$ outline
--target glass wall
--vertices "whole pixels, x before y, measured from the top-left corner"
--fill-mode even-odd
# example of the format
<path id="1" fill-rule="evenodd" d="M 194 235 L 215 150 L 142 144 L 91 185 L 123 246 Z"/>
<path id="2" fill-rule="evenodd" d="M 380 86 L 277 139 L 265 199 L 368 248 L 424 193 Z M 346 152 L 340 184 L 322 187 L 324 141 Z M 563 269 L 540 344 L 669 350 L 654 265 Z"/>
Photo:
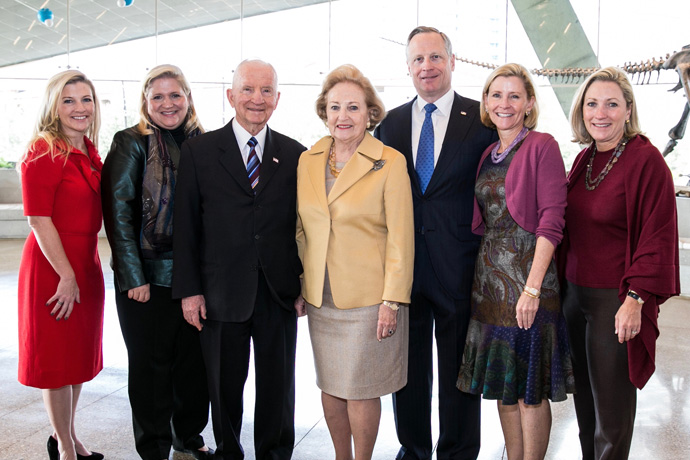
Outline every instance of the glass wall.
<path id="1" fill-rule="evenodd" d="M 0 69 L 0 158 L 16 160 L 24 148 L 31 131 L 47 77 L 68 67 L 79 68 L 95 81 L 103 106 L 103 126 L 99 150 L 106 155 L 114 131 L 136 124 L 141 77 L 155 64 L 170 63 L 179 64 L 191 82 L 198 112 L 206 129 L 220 128 L 234 115 L 224 95 L 232 80 L 233 69 L 243 58 L 258 57 L 273 63 L 279 74 L 282 97 L 270 125 L 310 146 L 327 131 L 313 111 L 321 81 L 330 69 L 347 62 L 358 66 L 376 85 L 388 109 L 412 99 L 415 94 L 407 70 L 404 45 L 408 32 L 418 24 L 435 26 L 450 35 L 457 58 L 453 84 L 459 94 L 477 99 L 490 69 L 478 64 L 499 65 L 505 62 L 518 62 L 530 69 L 554 68 L 554 62 L 569 62 L 575 56 L 591 54 L 592 62 L 607 66 L 658 60 L 688 44 L 687 22 L 690 17 L 690 2 L 679 0 L 609 2 L 598 0 L 555 0 L 539 2 L 520 0 L 485 0 L 481 2 L 457 0 L 343 0 L 322 2 L 305 7 L 259 14 L 198 28 L 127 41 L 125 32 L 110 45 Z M 643 128 L 660 151 L 668 141 L 668 132 L 679 120 L 686 102 L 683 92 L 669 92 L 679 80 L 674 70 L 656 72 L 631 74 Z M 573 91 L 582 79 L 535 77 L 542 114 L 537 129 L 553 134 L 560 143 L 568 167 L 581 147 L 570 142 L 571 136 L 562 95 Z M 666 159 L 676 175 L 690 172 L 690 133 Z M 167 9 L 157 11 L 159 31 L 191 12 Z M 74 27 L 86 27 L 82 21 L 97 20 L 106 27 L 109 13 L 96 18 L 97 11 L 81 14 L 73 11 Z M 134 0 L 139 8 L 154 9 L 157 1 Z M 232 8 L 242 11 L 243 1 L 255 8 L 261 1 L 237 0 Z M 65 8 L 55 8 L 56 22 L 66 15 Z M 144 27 L 147 34 L 155 34 L 155 22 Z M 66 36 L 66 19 L 55 30 Z M 127 7 L 114 11 L 126 19 Z M 72 1 L 72 9 L 79 8 L 85 3 Z M 556 32 L 552 28 L 559 24 L 567 24 Z M 572 40 L 581 32 L 583 40 Z M 67 50 L 66 37 L 61 44 Z"/>

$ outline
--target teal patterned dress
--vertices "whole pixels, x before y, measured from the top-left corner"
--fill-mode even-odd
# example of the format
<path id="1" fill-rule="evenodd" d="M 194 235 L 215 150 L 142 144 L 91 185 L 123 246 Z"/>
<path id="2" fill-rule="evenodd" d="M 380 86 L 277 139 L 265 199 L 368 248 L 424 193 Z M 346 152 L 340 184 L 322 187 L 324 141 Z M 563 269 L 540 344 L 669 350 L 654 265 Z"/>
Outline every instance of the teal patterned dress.
<path id="1" fill-rule="evenodd" d="M 478 255 L 472 292 L 472 314 L 457 384 L 461 391 L 473 394 L 483 394 L 484 399 L 496 399 L 507 405 L 516 404 L 520 398 L 527 404 L 540 404 L 543 398 L 558 401 L 566 400 L 566 393 L 574 393 L 574 381 L 564 319 L 560 309 L 559 288 L 555 264 L 551 262 L 542 284 L 539 307 L 532 328 L 525 330 L 518 328 L 516 317 L 516 306 L 531 268 L 536 246 L 536 235 L 520 227 L 512 218 L 506 205 L 505 179 L 509 166 L 520 144 L 500 163 L 494 164 L 490 156 L 485 159 L 475 185 L 475 193 L 481 209 L 485 230 Z"/>

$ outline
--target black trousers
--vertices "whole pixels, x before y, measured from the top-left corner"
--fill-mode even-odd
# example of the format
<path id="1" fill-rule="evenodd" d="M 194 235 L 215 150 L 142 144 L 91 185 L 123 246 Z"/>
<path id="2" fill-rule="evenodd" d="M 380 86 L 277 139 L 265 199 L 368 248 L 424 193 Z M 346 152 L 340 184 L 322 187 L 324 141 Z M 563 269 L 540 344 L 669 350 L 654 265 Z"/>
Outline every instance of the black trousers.
<path id="1" fill-rule="evenodd" d="M 579 436 L 584 460 L 624 460 L 628 458 L 635 420 L 637 391 L 629 379 L 627 345 L 619 343 L 615 331 L 615 316 L 621 304 L 617 289 L 599 289 L 583 287 L 567 282 L 565 287 L 563 309 L 568 329 L 576 389 L 574 401 L 580 432 Z"/>
<path id="2" fill-rule="evenodd" d="M 116 292 L 116 302 L 121 328 L 128 353 L 129 365 L 128 387 L 136 448 L 143 460 L 158 460 L 169 457 L 171 444 L 176 450 L 197 449 L 204 446 L 204 441 L 200 434 L 207 425 L 209 416 L 209 403 L 208 390 L 198 331 L 184 320 L 179 300 L 172 300 L 171 288 L 150 285 L 151 298 L 146 304 L 129 299 L 126 292 L 122 293 Z"/>
<path id="3" fill-rule="evenodd" d="M 477 459 L 480 446 L 480 422 L 481 401 L 479 396 L 466 394 L 457 389 L 456 384 L 463 353 L 471 311 L 470 298 L 471 285 L 467 293 L 467 298 L 455 299 L 448 295 L 434 274 L 425 244 L 417 245 L 415 274 L 410 309 L 410 323 L 408 381 L 405 387 L 393 395 L 393 402 L 398 438 L 402 446 L 395 459 L 402 460 L 429 460 L 432 454 L 431 415 L 432 384 L 433 380 L 432 332 L 435 326 L 438 359 L 439 413 L 440 436 L 438 441 L 437 456 L 439 460 Z"/>
<path id="4" fill-rule="evenodd" d="M 256 399 L 254 411 L 254 440 L 256 460 L 287 460 L 291 458 L 294 446 L 295 360 L 297 329 L 297 318 L 294 311 L 287 311 L 272 299 L 264 275 L 260 272 L 258 289 L 253 315 L 248 321 L 239 323 L 205 320 L 201 335 L 202 348 L 206 365 L 211 401 L 213 426 L 217 447 L 216 458 L 227 460 L 239 460 L 244 458 L 244 451 L 240 442 L 243 408 L 243 392 L 248 373 L 251 340 L 254 348 Z"/>

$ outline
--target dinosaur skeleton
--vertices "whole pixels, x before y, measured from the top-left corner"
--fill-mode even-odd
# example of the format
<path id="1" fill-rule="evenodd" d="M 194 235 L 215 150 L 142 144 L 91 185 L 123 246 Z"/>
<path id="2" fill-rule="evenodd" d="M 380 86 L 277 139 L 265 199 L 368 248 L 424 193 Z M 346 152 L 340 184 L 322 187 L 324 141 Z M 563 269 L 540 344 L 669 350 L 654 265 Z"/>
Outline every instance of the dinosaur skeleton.
<path id="1" fill-rule="evenodd" d="M 683 113 L 677 125 L 669 131 L 670 140 L 664 150 L 663 155 L 665 156 L 674 149 L 678 141 L 683 138 L 690 113 L 690 45 L 686 45 L 680 52 L 675 53 L 661 65 L 663 69 L 675 69 L 679 76 L 679 83 L 669 91 L 676 92 L 683 87 L 686 98 L 686 102 Z"/>
<path id="2" fill-rule="evenodd" d="M 679 76 L 679 83 L 669 91 L 674 92 L 684 88 L 686 104 L 680 120 L 669 132 L 670 140 L 662 153 L 665 157 L 674 149 L 678 141 L 683 138 L 690 114 L 690 45 L 685 45 L 680 52 L 667 53 L 665 58 L 661 57 L 649 59 L 645 62 L 636 63 L 628 62 L 619 67 L 630 75 L 631 81 L 637 78 L 635 84 L 649 84 L 653 73 L 657 71 L 657 83 L 662 70 L 676 70 Z M 539 69 L 530 70 L 532 74 L 548 78 L 552 82 L 557 82 L 560 77 L 560 84 L 578 84 L 600 68 L 590 67 L 588 68 Z M 476 66 L 493 70 L 499 66 L 493 64 L 471 60 L 456 56 L 457 61 Z"/>

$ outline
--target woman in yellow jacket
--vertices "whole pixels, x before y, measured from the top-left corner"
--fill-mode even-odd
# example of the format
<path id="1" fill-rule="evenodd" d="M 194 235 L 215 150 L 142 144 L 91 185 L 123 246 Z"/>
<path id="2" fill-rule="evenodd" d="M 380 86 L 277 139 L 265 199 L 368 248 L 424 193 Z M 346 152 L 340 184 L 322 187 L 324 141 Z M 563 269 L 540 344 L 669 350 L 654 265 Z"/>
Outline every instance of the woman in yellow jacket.
<path id="1" fill-rule="evenodd" d="M 303 300 L 295 303 L 298 315 L 308 314 L 318 385 L 321 390 L 324 413 L 334 445 L 337 459 L 352 459 L 352 440 L 357 460 L 370 460 L 378 430 L 381 410 L 380 396 L 400 390 L 407 381 L 408 307 L 411 292 L 414 249 L 413 206 L 406 161 L 402 154 L 384 145 L 369 133 L 383 118 L 384 108 L 371 83 L 354 66 L 344 65 L 334 70 L 327 76 L 316 104 L 317 113 L 331 132 L 301 156 L 298 168 L 298 219 L 297 238 L 304 269 Z"/>

